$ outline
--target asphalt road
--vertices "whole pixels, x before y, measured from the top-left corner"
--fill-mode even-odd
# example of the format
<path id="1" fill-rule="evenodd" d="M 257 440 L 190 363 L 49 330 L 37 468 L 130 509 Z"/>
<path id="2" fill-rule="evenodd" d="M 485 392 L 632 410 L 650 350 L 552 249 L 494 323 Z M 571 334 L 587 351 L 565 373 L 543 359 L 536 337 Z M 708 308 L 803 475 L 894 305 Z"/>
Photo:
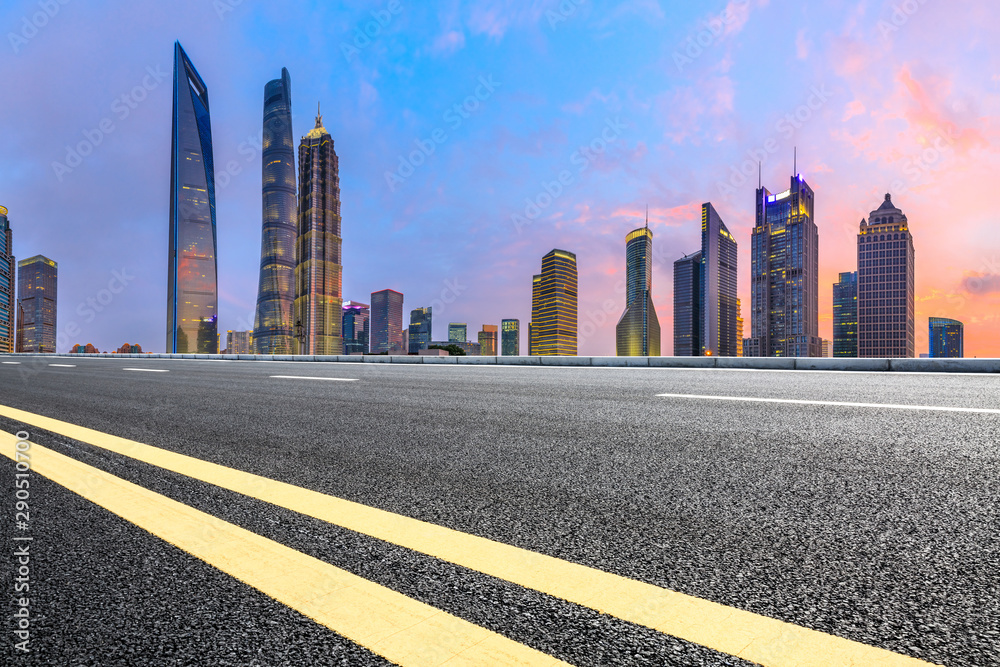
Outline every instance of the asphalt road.
<path id="1" fill-rule="evenodd" d="M 1000 410 L 1000 376 L 976 375 L 301 363 L 59 358 L 0 364 L 0 405 L 32 412 L 620 575 L 934 663 L 988 667 L 1000 662 L 1000 414 L 872 407 L 884 404 Z M 31 479 L 32 591 L 31 654 L 15 651 L 10 602 L 1 650 L 3 664 L 76 665 L 382 665 L 387 660 L 36 473 Z M 155 491 L 575 665 L 747 665 L 743 660 L 397 546 L 6 418 L 0 418 L 3 431 L 29 430 L 32 441 Z M 4 553 L 14 541 L 14 463 L 0 456 Z M 16 566 L 9 554 L 0 565 L 4 595 L 12 599 Z M 811 404 L 711 400 L 707 396 L 817 401 Z M 347 378 L 351 382 L 284 379 L 274 375 Z"/>

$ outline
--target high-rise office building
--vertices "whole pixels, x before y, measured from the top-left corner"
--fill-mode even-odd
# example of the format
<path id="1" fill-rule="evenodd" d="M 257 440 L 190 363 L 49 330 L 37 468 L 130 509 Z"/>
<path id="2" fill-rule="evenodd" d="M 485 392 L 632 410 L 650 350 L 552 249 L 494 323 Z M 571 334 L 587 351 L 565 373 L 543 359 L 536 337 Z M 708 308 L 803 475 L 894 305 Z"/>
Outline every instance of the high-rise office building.
<path id="1" fill-rule="evenodd" d="M 699 298 L 700 302 L 700 314 L 703 320 L 701 328 L 701 348 L 700 355 L 737 357 L 737 329 L 736 325 L 737 309 L 737 243 L 710 202 L 702 206 L 702 243 L 701 256 L 702 266 Z"/>
<path id="2" fill-rule="evenodd" d="M 575 254 L 564 250 L 553 249 L 542 259 L 542 272 L 533 277 L 532 296 L 532 319 L 529 325 L 530 354 L 543 356 L 556 355 L 577 356 L 578 315 L 578 272 Z"/>
<path id="3" fill-rule="evenodd" d="M 367 354 L 370 334 L 370 306 L 359 302 L 347 301 L 343 304 L 342 333 L 344 340 L 344 348 L 345 354 Z"/>
<path id="4" fill-rule="evenodd" d="M 930 317 L 929 322 L 929 358 L 964 358 L 964 326 L 962 322 L 953 319 L 936 317 Z"/>
<path id="5" fill-rule="evenodd" d="M 616 351 L 618 356 L 660 356 L 660 327 L 651 294 L 652 278 L 652 250 L 653 232 L 648 229 L 648 217 L 646 226 L 632 231 L 626 237 L 626 305 L 625 310 L 616 326 Z"/>
<path id="6" fill-rule="evenodd" d="M 879 208 L 871 212 L 867 221 L 862 218 L 858 238 L 858 356 L 872 358 L 907 358 L 915 356 L 915 252 L 906 216 L 892 203 L 890 194 L 886 194 L 885 199 Z"/>
<path id="7" fill-rule="evenodd" d="M 262 150 L 262 233 L 259 284 L 253 335 L 254 349 L 257 354 L 291 354 L 293 350 L 296 251 L 297 213 L 295 160 L 292 127 L 290 75 L 284 67 L 281 78 L 270 81 L 264 87 Z"/>
<path id="8" fill-rule="evenodd" d="M 520 352 L 519 341 L 520 332 L 518 319 L 503 319 L 501 322 L 501 354 L 504 356 L 519 356 Z"/>
<path id="9" fill-rule="evenodd" d="M 411 310 L 410 325 L 408 330 L 407 343 L 407 352 L 411 354 L 416 354 L 423 350 L 427 349 L 432 339 L 432 307 L 426 307 Z"/>
<path id="10" fill-rule="evenodd" d="M 736 338 L 737 352 L 736 357 L 744 357 L 743 339 L 744 337 L 744 320 L 742 316 L 741 300 L 737 299 L 736 303 L 737 309 L 736 324 L 737 334 Z"/>
<path id="11" fill-rule="evenodd" d="M 298 223 L 296 241 L 295 298 L 294 305 L 295 349 L 298 354 L 333 355 L 343 354 L 342 321 L 341 206 L 340 201 L 339 162 L 332 137 L 322 125 L 322 116 L 318 113 L 315 127 L 301 140 L 299 148 L 299 174 Z"/>
<path id="12" fill-rule="evenodd" d="M 761 186 L 756 193 L 756 217 L 751 250 L 751 350 L 758 356 L 818 357 L 822 351 L 818 328 L 818 230 L 814 217 L 814 192 L 800 175 L 791 176 L 789 189 L 776 195 Z M 744 349 L 744 354 L 750 357 L 750 350 Z"/>
<path id="13" fill-rule="evenodd" d="M 172 128 L 166 348 L 168 353 L 218 353 L 217 315 L 218 311 L 216 215 L 215 185 L 211 125 L 207 88 L 179 43 L 175 43 Z"/>
<path id="14" fill-rule="evenodd" d="M 7 216 L 8 208 L 0 206 L 0 352 L 10 353 L 16 351 L 17 328 L 15 319 L 17 304 L 15 292 L 15 261 L 12 244 L 12 233 Z"/>
<path id="15" fill-rule="evenodd" d="M 832 357 L 832 341 L 828 339 L 821 339 L 821 357 Z"/>
<path id="16" fill-rule="evenodd" d="M 480 347 L 481 356 L 497 356 L 497 345 L 498 329 L 497 325 L 488 325 L 484 324 L 481 331 L 478 334 L 478 340 Z"/>
<path id="17" fill-rule="evenodd" d="M 23 338 L 20 351 L 29 352 L 56 353 L 57 303 L 57 262 L 40 255 L 18 261 L 18 299 L 23 310 L 20 334 Z"/>
<path id="18" fill-rule="evenodd" d="M 386 289 L 371 294 L 370 350 L 374 354 L 386 352 L 391 353 L 405 353 L 402 343 L 403 294 L 392 289 Z"/>
<path id="19" fill-rule="evenodd" d="M 841 272 L 838 281 L 833 286 L 833 357 L 858 357 L 858 272 Z"/>
<path id="20" fill-rule="evenodd" d="M 467 323 L 449 323 L 448 336 L 448 341 L 454 343 L 463 342 L 467 341 Z"/>
<path id="21" fill-rule="evenodd" d="M 674 335 L 673 356 L 699 356 L 701 352 L 703 318 L 701 314 L 700 300 L 702 276 L 702 253 L 699 251 L 674 262 Z"/>
<path id="22" fill-rule="evenodd" d="M 227 330 L 227 342 L 226 347 L 228 354 L 252 354 L 253 346 L 253 331 L 241 331 Z"/>

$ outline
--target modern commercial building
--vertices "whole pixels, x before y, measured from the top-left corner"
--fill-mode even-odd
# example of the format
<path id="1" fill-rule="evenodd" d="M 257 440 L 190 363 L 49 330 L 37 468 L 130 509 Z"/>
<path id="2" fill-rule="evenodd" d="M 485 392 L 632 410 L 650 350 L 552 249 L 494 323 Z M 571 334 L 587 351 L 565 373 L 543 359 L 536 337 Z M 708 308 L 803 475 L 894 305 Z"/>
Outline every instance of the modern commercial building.
<path id="1" fill-rule="evenodd" d="M 702 253 L 699 251 L 674 262 L 674 333 L 673 356 L 699 356 L 701 352 L 703 318 L 701 314 L 700 300 L 702 276 Z"/>
<path id="2" fill-rule="evenodd" d="M 800 175 L 791 176 L 789 189 L 776 195 L 761 186 L 756 192 L 756 218 L 752 236 L 751 259 L 751 338 L 753 342 L 744 352 L 747 357 L 752 352 L 757 356 L 816 357 L 822 353 L 821 340 L 818 334 L 818 230 L 814 217 L 814 192 Z"/>
<path id="3" fill-rule="evenodd" d="M 340 201 L 339 162 L 332 137 L 322 125 L 322 116 L 318 113 L 315 127 L 301 140 L 299 148 L 299 173 L 298 224 L 296 242 L 295 296 L 294 307 L 296 354 L 329 355 L 343 354 L 342 321 L 341 205 Z"/>
<path id="4" fill-rule="evenodd" d="M 448 340 L 455 343 L 462 342 L 466 342 L 467 338 L 467 323 L 449 323 L 448 334 Z"/>
<path id="5" fill-rule="evenodd" d="M 478 334 L 478 340 L 480 347 L 481 356 L 497 356 L 497 345 L 498 329 L 497 325 L 488 325 L 484 324 L 481 331 Z"/>
<path id="6" fill-rule="evenodd" d="M 407 352 L 410 354 L 416 354 L 423 350 L 427 349 L 432 339 L 432 307 L 426 307 L 411 310 L 410 325 L 408 330 L 407 345 Z"/>
<path id="7" fill-rule="evenodd" d="M 254 349 L 253 342 L 253 331 L 241 331 L 227 330 L 227 341 L 226 348 L 229 354 L 252 354 Z"/>
<path id="8" fill-rule="evenodd" d="M 143 353 L 141 345 L 135 344 L 124 343 L 116 352 L 120 354 L 141 354 Z"/>
<path id="9" fill-rule="evenodd" d="M 18 298 L 23 309 L 23 317 L 19 325 L 22 338 L 21 351 L 28 352 L 56 353 L 57 301 L 57 278 L 58 268 L 56 262 L 41 255 L 18 261 Z"/>
<path id="10" fill-rule="evenodd" d="M 501 322 L 501 352 L 502 356 L 519 356 L 520 352 L 519 341 L 520 332 L 518 319 L 503 319 Z"/>
<path id="11" fill-rule="evenodd" d="M 929 358 L 964 358 L 964 326 L 962 322 L 953 319 L 932 317 L 929 320 Z"/>
<path id="12" fill-rule="evenodd" d="M 892 203 L 890 194 L 886 194 L 885 199 L 879 208 L 871 212 L 868 221 L 862 219 L 858 237 L 858 356 L 866 358 L 910 358 L 915 356 L 915 259 L 913 241 L 906 216 Z"/>
<path id="13" fill-rule="evenodd" d="M 374 354 L 386 352 L 402 352 L 402 330 L 403 294 L 392 289 L 387 289 L 372 293 L 371 300 L 370 351 Z"/>
<path id="14" fill-rule="evenodd" d="M 533 277 L 532 298 L 532 317 L 529 327 L 529 355 L 555 355 L 576 356 L 578 335 L 578 272 L 575 253 L 553 248 L 542 260 L 542 272 Z"/>
<path id="15" fill-rule="evenodd" d="M 293 311 L 295 296 L 295 284 L 297 220 L 296 180 L 291 108 L 291 86 L 289 72 L 283 67 L 281 78 L 268 82 L 264 89 L 262 150 L 262 232 L 259 282 L 253 334 L 254 352 L 258 354 L 289 354 L 293 353 L 294 331 Z"/>
<path id="16" fill-rule="evenodd" d="M 736 357 L 744 357 L 744 351 L 743 343 L 744 337 L 744 320 L 742 316 L 741 301 L 739 298 L 736 302 L 737 308 L 736 326 L 737 332 L 736 338 L 737 352 Z"/>
<path id="17" fill-rule="evenodd" d="M 710 202 L 702 206 L 702 240 L 701 257 L 702 265 L 700 289 L 700 314 L 703 320 L 701 328 L 701 356 L 737 357 L 737 243 Z"/>
<path id="18" fill-rule="evenodd" d="M 179 43 L 175 43 L 172 128 L 166 348 L 167 353 L 218 353 L 217 317 L 218 313 L 216 215 L 215 184 L 210 112 L 207 88 Z"/>
<path id="19" fill-rule="evenodd" d="M 17 302 L 15 291 L 15 260 L 12 243 L 12 233 L 7 216 L 9 210 L 5 207 L 0 206 L 0 352 L 10 353 L 17 351 L 16 346 L 17 332 L 15 319 Z"/>
<path id="20" fill-rule="evenodd" d="M 828 339 L 821 339 L 821 357 L 832 357 L 832 341 Z"/>
<path id="21" fill-rule="evenodd" d="M 651 294 L 652 278 L 652 252 L 653 232 L 648 229 L 648 217 L 646 226 L 632 231 L 626 237 L 626 308 L 616 326 L 616 352 L 618 356 L 660 356 L 660 327 Z"/>
<path id="22" fill-rule="evenodd" d="M 370 306 L 359 302 L 347 301 L 343 304 L 342 333 L 344 340 L 344 354 L 364 354 L 368 352 L 370 332 Z"/>
<path id="23" fill-rule="evenodd" d="M 839 274 L 839 279 L 833 286 L 833 357 L 858 357 L 858 272 L 844 272 Z"/>

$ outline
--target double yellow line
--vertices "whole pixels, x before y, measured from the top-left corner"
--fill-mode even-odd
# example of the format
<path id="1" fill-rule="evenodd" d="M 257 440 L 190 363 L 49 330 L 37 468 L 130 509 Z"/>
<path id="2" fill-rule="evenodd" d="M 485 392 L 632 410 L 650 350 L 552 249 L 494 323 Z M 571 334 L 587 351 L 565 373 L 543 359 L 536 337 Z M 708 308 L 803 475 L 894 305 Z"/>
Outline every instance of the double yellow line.
<path id="1" fill-rule="evenodd" d="M 837 665 L 863 665 L 877 667 L 914 667 L 930 663 L 566 561 L 136 442 L 35 414 L 0 405 L 1 416 L 312 517 L 713 649 L 770 667 L 827 667 Z M 347 638 L 400 665 L 563 665 L 559 660 L 241 528 L 38 445 L 31 446 L 33 470 L 306 615 Z M 15 436 L 3 434 L 2 453 L 13 459 Z"/>

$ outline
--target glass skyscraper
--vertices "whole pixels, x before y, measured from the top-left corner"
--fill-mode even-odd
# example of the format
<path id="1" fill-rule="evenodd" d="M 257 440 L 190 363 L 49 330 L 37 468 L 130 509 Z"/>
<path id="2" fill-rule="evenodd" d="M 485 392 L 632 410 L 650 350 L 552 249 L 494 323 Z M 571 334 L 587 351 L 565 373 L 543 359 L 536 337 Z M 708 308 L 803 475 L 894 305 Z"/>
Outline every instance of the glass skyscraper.
<path id="1" fill-rule="evenodd" d="M 652 273 L 652 250 L 653 232 L 648 229 L 648 219 L 646 227 L 631 231 L 626 237 L 626 307 L 616 327 L 616 351 L 618 356 L 660 356 L 660 327 L 651 295 Z"/>
<path id="2" fill-rule="evenodd" d="M 710 202 L 702 206 L 702 244 L 701 257 L 702 267 L 699 296 L 700 314 L 702 318 L 700 355 L 737 357 L 737 243 Z"/>
<path id="3" fill-rule="evenodd" d="M 22 337 L 21 351 L 30 352 L 56 353 L 57 301 L 57 262 L 40 255 L 19 261 L 18 266 L 18 300 L 23 312 L 18 332 Z"/>
<path id="4" fill-rule="evenodd" d="M 564 250 L 554 249 L 543 257 L 541 274 L 533 276 L 532 299 L 532 319 L 529 326 L 530 355 L 549 356 L 553 355 L 576 356 L 578 336 L 578 272 L 575 254 Z"/>
<path id="5" fill-rule="evenodd" d="M 756 218 L 752 236 L 751 259 L 751 336 L 744 352 L 745 356 L 819 357 L 822 353 L 822 342 L 818 334 L 818 230 L 814 217 L 814 192 L 800 175 L 791 176 L 789 190 L 774 195 L 763 186 L 756 191 Z"/>
<path id="6" fill-rule="evenodd" d="M 858 238 L 858 356 L 873 358 L 909 358 L 915 356 L 915 258 L 913 242 L 906 216 L 892 203 L 890 194 L 886 194 L 882 205 L 871 213 L 867 221 L 862 218 Z"/>
<path id="7" fill-rule="evenodd" d="M 16 352 L 16 331 L 15 312 L 16 308 L 15 281 L 15 261 L 12 244 L 12 233 L 7 216 L 8 212 L 7 208 L 0 206 L 0 352 Z"/>
<path id="8" fill-rule="evenodd" d="M 262 149 L 262 235 L 259 283 L 253 337 L 254 350 L 258 354 L 292 354 L 294 330 L 293 313 L 295 295 L 295 243 L 297 232 L 296 178 L 291 109 L 291 86 L 289 72 L 283 67 L 281 78 L 267 82 L 264 91 Z"/>
<path id="9" fill-rule="evenodd" d="M 340 202 L 339 163 L 332 137 L 322 125 L 322 116 L 318 113 L 315 127 L 300 141 L 299 156 L 298 231 L 296 241 L 295 298 L 294 305 L 296 354 L 343 355 L 342 320 L 341 206 Z"/>
<path id="10" fill-rule="evenodd" d="M 371 353 L 376 354 L 384 352 L 393 353 L 406 352 L 402 346 L 402 318 L 404 297 L 402 293 L 389 289 L 371 293 L 371 312 L 370 343 Z"/>
<path id="11" fill-rule="evenodd" d="M 701 250 L 674 262 L 674 337 L 673 356 L 699 356 L 701 352 L 702 329 L 703 319 L 701 312 L 700 298 L 703 266 Z"/>
<path id="12" fill-rule="evenodd" d="M 207 88 L 179 43 L 175 43 L 171 156 L 171 167 L 166 348 L 168 353 L 218 353 L 217 312 L 218 303 L 217 272 L 216 202 L 211 126 Z"/>
<path id="13" fill-rule="evenodd" d="M 410 324 L 407 339 L 408 353 L 415 354 L 422 350 L 427 349 L 432 339 L 432 307 L 418 308 L 411 311 Z"/>
<path id="14" fill-rule="evenodd" d="M 948 318 L 930 317 L 929 322 L 929 358 L 964 358 L 964 326 L 962 322 Z"/>
<path id="15" fill-rule="evenodd" d="M 448 331 L 448 342 L 467 342 L 467 323 L 450 323 Z"/>
<path id="16" fill-rule="evenodd" d="M 858 284 L 858 277 L 857 272 L 845 272 L 839 274 L 839 280 L 833 286 L 833 357 L 858 357 L 858 306 L 857 302 Z"/>
<path id="17" fill-rule="evenodd" d="M 519 341 L 520 332 L 518 319 L 503 319 L 501 322 L 501 352 L 502 356 L 519 356 L 520 352 Z"/>
<path id="18" fill-rule="evenodd" d="M 367 353 L 370 333 L 370 306 L 358 302 L 348 301 L 343 304 L 342 331 L 344 342 L 345 354 Z"/>

